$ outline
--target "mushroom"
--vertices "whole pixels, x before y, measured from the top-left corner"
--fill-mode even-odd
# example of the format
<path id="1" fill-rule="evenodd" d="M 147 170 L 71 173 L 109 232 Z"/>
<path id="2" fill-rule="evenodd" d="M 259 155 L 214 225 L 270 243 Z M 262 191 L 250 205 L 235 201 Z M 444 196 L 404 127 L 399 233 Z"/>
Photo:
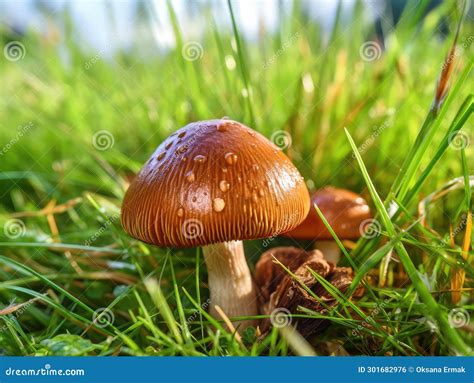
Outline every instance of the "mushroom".
<path id="1" fill-rule="evenodd" d="M 311 201 L 312 206 L 317 205 L 333 230 L 339 238 L 348 240 L 357 239 L 361 236 L 368 227 L 371 221 L 371 214 L 370 209 L 366 201 L 360 196 L 348 190 L 331 187 L 326 187 L 316 191 L 312 194 Z M 297 227 L 293 230 L 283 234 L 284 236 L 296 239 L 315 240 L 314 247 L 318 249 L 323 253 L 327 260 L 336 263 L 339 261 L 341 252 L 339 247 L 314 208 L 311 208 L 309 213 L 305 220 Z"/>
<path id="2" fill-rule="evenodd" d="M 163 247 L 185 248 L 201 246 L 207 267 L 210 296 L 210 314 L 218 318 L 215 306 L 219 306 L 229 317 L 257 315 L 257 300 L 255 287 L 246 261 L 242 240 L 272 237 L 294 228 L 303 221 L 309 210 L 309 194 L 302 176 L 282 151 L 262 135 L 238 122 L 227 120 L 211 120 L 192 123 L 175 132 L 160 145 L 131 184 L 124 197 L 121 220 L 124 230 L 133 237 L 147 243 Z M 252 321 L 240 322 L 242 328 L 252 325 Z"/>

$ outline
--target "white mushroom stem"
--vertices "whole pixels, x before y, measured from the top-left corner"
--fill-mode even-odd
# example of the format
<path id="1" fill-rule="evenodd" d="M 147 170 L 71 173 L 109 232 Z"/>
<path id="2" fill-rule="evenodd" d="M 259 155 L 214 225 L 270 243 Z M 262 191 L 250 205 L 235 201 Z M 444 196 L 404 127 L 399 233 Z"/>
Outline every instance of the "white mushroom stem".
<path id="1" fill-rule="evenodd" d="M 217 319 L 222 319 L 215 309 L 217 304 L 229 318 L 247 316 L 253 316 L 258 314 L 256 289 L 249 269 L 245 257 L 242 241 L 231 241 L 210 245 L 203 247 L 203 253 L 208 272 L 208 281 L 210 292 L 210 314 Z M 254 321 L 249 320 L 247 321 L 237 321 L 233 324 L 240 329 L 246 328 L 251 325 L 255 325 Z"/>
<path id="2" fill-rule="evenodd" d="M 315 242 L 314 247 L 322 252 L 326 260 L 332 262 L 336 265 L 338 263 L 341 257 L 341 250 L 335 241 L 319 241 L 319 240 Z"/>

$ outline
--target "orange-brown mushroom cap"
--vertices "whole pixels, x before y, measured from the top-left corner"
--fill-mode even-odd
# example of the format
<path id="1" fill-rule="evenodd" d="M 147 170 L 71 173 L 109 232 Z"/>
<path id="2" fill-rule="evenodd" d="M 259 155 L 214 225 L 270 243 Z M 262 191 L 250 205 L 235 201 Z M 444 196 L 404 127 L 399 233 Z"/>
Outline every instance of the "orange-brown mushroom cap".
<path id="1" fill-rule="evenodd" d="M 315 203 L 319 208 L 333 230 L 340 239 L 356 239 L 360 237 L 363 232 L 362 222 L 371 218 L 371 214 L 370 209 L 366 201 L 360 196 L 348 190 L 328 187 L 313 192 L 311 199 L 311 208 L 309 213 L 305 220 L 295 229 L 284 234 L 285 236 L 297 239 L 309 239 L 332 240 L 333 237 L 326 227 L 313 207 Z"/>
<path id="2" fill-rule="evenodd" d="M 300 173 L 281 150 L 262 135 L 237 122 L 229 120 L 211 120 L 192 123 L 172 134 L 160 145 L 131 184 L 124 198 L 121 218 L 122 226 L 131 236 L 150 244 L 171 247 L 193 247 L 234 240 L 266 238 L 292 229 L 302 222 L 309 210 L 309 193 Z"/>

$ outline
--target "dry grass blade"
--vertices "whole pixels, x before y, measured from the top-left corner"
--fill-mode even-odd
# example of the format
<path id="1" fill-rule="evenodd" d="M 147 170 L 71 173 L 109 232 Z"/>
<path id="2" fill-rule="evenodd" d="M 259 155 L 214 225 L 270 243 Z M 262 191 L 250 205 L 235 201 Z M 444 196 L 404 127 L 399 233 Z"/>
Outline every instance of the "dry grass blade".
<path id="1" fill-rule="evenodd" d="M 456 58 L 457 54 L 456 50 L 456 46 L 458 39 L 463 19 L 462 15 L 457 26 L 457 27 L 455 36 L 449 52 L 445 59 L 442 69 L 440 77 L 437 83 L 433 108 L 436 115 L 440 109 L 443 102 L 449 90 L 449 86 L 451 77 L 457 61 Z M 465 4 L 464 2 L 463 9 L 463 16 L 464 14 Z"/>
<path id="2" fill-rule="evenodd" d="M 18 311 L 19 310 L 25 307 L 30 305 L 34 302 L 40 299 L 40 298 L 36 297 L 38 298 L 34 298 L 22 303 L 17 304 L 13 304 L 6 307 L 5 308 L 0 310 L 0 315 L 8 315 Z"/>
<path id="3" fill-rule="evenodd" d="M 49 225 L 53 240 L 56 243 L 60 242 L 60 235 L 58 227 L 53 213 L 56 206 L 56 200 L 52 199 L 42 211 L 45 212 L 48 224 Z M 82 269 L 75 260 L 72 255 L 70 251 L 65 251 L 64 253 L 67 259 L 73 268 L 78 274 L 82 274 Z"/>
<path id="4" fill-rule="evenodd" d="M 221 308 L 217 305 L 215 305 L 215 309 L 227 326 L 230 332 L 234 334 L 235 334 L 235 338 L 243 347 L 242 339 L 240 335 L 237 331 L 228 317 Z"/>
<path id="5" fill-rule="evenodd" d="M 452 293 L 452 297 L 453 303 L 458 303 L 461 299 L 462 288 L 464 284 L 465 276 L 465 271 L 461 269 L 462 270 L 455 270 L 451 283 Z M 472 231 L 472 212 L 468 212 L 466 219 L 466 228 L 464 237 L 463 242 L 461 254 L 464 260 L 467 260 L 469 250 Z"/>
<path id="6" fill-rule="evenodd" d="M 10 216 L 13 218 L 30 217 L 34 217 L 45 216 L 51 214 L 55 214 L 67 212 L 68 210 L 72 208 L 76 205 L 82 202 L 82 197 L 78 197 L 67 201 L 65 203 L 57 205 L 55 204 L 51 205 L 49 204 L 44 208 L 38 211 L 24 211 L 11 213 Z"/>

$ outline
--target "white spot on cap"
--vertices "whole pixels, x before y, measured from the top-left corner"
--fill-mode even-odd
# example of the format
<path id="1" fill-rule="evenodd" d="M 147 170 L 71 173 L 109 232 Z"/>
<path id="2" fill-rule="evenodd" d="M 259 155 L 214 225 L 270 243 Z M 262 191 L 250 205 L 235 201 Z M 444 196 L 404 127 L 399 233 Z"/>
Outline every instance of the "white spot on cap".
<path id="1" fill-rule="evenodd" d="M 194 157 L 194 162 L 201 163 L 202 163 L 206 162 L 207 158 L 205 156 L 201 155 L 198 155 Z"/>
<path id="2" fill-rule="evenodd" d="M 222 192 L 227 192 L 229 190 L 230 186 L 229 182 L 225 180 L 221 180 L 219 183 L 219 187 Z"/>
<path id="3" fill-rule="evenodd" d="M 231 152 L 225 154 L 225 160 L 229 165 L 233 165 L 236 164 L 238 158 L 236 154 Z"/>
<path id="4" fill-rule="evenodd" d="M 225 201 L 223 199 L 219 198 L 215 198 L 213 201 L 213 208 L 215 212 L 220 212 L 224 209 L 225 205 Z"/>

